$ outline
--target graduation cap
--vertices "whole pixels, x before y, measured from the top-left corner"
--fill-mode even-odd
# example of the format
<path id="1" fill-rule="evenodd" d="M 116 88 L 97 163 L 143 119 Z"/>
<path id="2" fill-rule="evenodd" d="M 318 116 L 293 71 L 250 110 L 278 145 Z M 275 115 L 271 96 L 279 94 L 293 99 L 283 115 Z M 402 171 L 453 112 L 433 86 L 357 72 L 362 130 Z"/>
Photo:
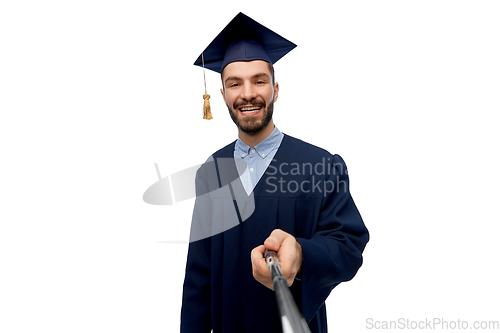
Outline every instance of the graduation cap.
<path id="1" fill-rule="evenodd" d="M 240 12 L 231 21 L 208 46 L 197 59 L 194 64 L 195 65 L 212 70 L 219 73 L 230 63 L 238 61 L 243 61 L 262 60 L 273 64 L 289 52 L 296 47 L 296 45 L 264 26 L 244 14 Z M 210 97 L 206 91 L 206 82 L 205 80 L 204 111 L 204 119 L 212 119 L 209 102 Z"/>

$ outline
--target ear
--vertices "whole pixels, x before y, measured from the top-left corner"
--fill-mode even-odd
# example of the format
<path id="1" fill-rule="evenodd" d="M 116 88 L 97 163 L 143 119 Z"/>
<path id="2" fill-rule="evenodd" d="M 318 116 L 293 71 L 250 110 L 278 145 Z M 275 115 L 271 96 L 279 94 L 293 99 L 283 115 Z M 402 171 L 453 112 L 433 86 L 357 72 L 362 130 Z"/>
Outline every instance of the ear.
<path id="1" fill-rule="evenodd" d="M 274 86 L 274 97 L 273 101 L 276 102 L 278 98 L 279 88 L 279 84 L 276 82 Z"/>
<path id="2" fill-rule="evenodd" d="M 225 93 L 223 89 L 221 87 L 220 91 L 224 100 L 225 104 L 227 104 L 225 96 Z"/>

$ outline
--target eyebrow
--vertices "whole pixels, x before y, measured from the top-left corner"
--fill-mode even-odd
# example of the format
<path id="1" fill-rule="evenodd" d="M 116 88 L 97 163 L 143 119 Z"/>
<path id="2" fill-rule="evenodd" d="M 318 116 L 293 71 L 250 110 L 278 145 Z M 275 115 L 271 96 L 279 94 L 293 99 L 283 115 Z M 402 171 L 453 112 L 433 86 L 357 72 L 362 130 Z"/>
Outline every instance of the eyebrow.
<path id="1" fill-rule="evenodd" d="M 266 77 L 269 79 L 269 75 L 267 73 L 263 72 L 261 73 L 259 73 L 252 76 L 252 79 L 263 77 L 265 76 Z M 241 80 L 241 78 L 236 76 L 231 76 L 225 79 L 227 80 L 224 81 L 225 85 L 228 81 L 236 81 Z"/>

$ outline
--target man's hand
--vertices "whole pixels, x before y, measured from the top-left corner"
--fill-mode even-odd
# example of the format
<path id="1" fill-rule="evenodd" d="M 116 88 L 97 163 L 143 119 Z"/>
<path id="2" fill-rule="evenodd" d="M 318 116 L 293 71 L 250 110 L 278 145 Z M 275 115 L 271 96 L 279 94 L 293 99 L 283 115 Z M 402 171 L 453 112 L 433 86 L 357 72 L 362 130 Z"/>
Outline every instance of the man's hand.
<path id="1" fill-rule="evenodd" d="M 277 252 L 278 258 L 280 262 L 282 272 L 287 281 L 288 285 L 291 286 L 297 273 L 299 272 L 302 264 L 302 249 L 300 245 L 293 236 L 279 229 L 275 229 L 265 241 L 264 244 L 257 247 L 252 250 L 251 255 L 253 275 L 256 280 L 265 286 L 273 290 L 272 278 L 264 258 L 265 249 L 271 250 Z"/>

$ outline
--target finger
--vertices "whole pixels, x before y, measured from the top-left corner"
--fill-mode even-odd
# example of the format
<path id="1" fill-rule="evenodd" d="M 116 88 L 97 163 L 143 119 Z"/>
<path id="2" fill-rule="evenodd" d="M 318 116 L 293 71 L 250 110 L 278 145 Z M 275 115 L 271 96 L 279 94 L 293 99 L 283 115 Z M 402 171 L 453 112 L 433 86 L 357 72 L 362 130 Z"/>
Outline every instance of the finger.
<path id="1" fill-rule="evenodd" d="M 297 273 L 300 268 L 302 261 L 302 252 L 300 247 L 293 236 L 288 235 L 282 243 L 280 249 L 278 253 L 283 275 L 287 280 L 289 285 L 291 285 Z"/>
<path id="2" fill-rule="evenodd" d="M 257 260 L 262 258 L 263 259 L 264 257 L 265 247 L 264 245 L 260 245 L 252 250 L 251 253 L 251 257 L 252 263 Z"/>
<path id="3" fill-rule="evenodd" d="M 253 277 L 259 282 L 268 288 L 274 290 L 271 277 L 271 273 L 270 273 L 266 262 L 264 256 L 265 249 L 266 249 L 264 245 L 260 245 L 252 250 L 251 253 L 252 269 Z"/>
<path id="4" fill-rule="evenodd" d="M 264 275 L 265 274 L 267 270 L 267 266 L 264 257 L 265 247 L 264 245 L 260 245 L 252 250 L 251 253 L 251 258 L 252 266 L 254 273 L 256 273 L 260 275 Z"/>
<path id="5" fill-rule="evenodd" d="M 273 230 L 269 237 L 265 240 L 264 244 L 267 249 L 275 251 L 279 251 L 280 247 L 283 242 L 290 234 L 287 233 L 282 230 L 278 229 L 274 229 L 276 230 Z"/>

